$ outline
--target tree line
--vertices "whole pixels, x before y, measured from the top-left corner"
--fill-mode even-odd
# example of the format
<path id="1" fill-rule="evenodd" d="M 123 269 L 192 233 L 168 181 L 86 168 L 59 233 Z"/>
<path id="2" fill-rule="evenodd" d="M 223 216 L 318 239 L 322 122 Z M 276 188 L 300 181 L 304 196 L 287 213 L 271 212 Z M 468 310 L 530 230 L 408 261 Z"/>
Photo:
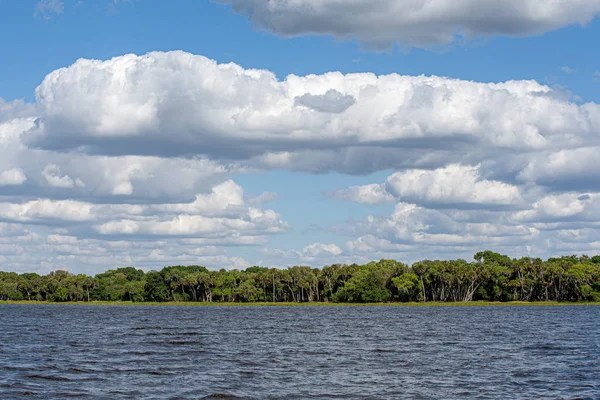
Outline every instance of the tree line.
<path id="1" fill-rule="evenodd" d="M 436 261 L 424 260 L 410 266 L 394 260 L 382 260 L 362 265 L 349 265 L 335 264 L 318 269 L 305 266 L 297 266 L 286 269 L 272 269 L 256 266 L 243 270 L 227 270 L 213 271 L 201 266 L 168 266 L 159 271 L 146 272 L 132 267 L 110 270 L 93 277 L 81 274 L 76 275 L 60 270 L 42 276 L 35 273 L 20 274 L 0 271 L 0 300 L 28 300 L 62 302 L 118 301 L 145 302 L 189 301 L 198 302 L 333 302 L 360 303 L 383 302 L 468 302 L 477 300 L 496 301 L 600 301 L 600 256 L 569 256 L 545 260 L 527 257 L 516 259 L 490 251 L 476 253 L 472 263 L 464 260 Z"/>

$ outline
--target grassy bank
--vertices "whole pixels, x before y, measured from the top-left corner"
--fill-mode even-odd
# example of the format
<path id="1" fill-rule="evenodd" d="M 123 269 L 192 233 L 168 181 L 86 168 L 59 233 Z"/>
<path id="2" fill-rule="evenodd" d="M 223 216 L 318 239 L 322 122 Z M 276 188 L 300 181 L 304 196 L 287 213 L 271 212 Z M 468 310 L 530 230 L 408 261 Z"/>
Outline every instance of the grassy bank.
<path id="1" fill-rule="evenodd" d="M 182 302 L 141 302 L 103 301 L 81 302 L 61 302 L 15 301 L 0 301 L 0 305 L 23 305 L 27 304 L 32 305 L 62 305 L 85 306 L 153 306 L 166 307 L 170 306 L 183 307 L 375 307 L 455 307 L 496 307 L 519 306 L 531 307 L 566 306 L 600 306 L 600 302 L 492 302 L 481 301 L 469 302 L 456 302 L 398 303 L 326 303 L 322 302 L 306 303 L 278 303 L 266 302 L 244 303 L 230 303 L 226 302 L 222 303 Z"/>

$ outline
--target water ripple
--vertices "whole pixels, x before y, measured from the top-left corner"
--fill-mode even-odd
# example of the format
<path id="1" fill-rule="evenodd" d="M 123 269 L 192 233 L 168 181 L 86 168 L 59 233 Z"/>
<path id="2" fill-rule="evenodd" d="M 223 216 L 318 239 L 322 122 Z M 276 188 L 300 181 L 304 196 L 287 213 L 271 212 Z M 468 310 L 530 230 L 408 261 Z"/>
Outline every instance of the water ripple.
<path id="1" fill-rule="evenodd" d="M 533 398 L 568 399 L 600 399 L 600 307 L 494 308 L 404 308 L 387 307 L 251 308 L 221 307 L 216 308 L 82 307 L 3 305 L 0 309 L 0 399 L 36 398 L 227 399 L 360 399 L 368 398 L 453 399 L 529 399 Z"/>

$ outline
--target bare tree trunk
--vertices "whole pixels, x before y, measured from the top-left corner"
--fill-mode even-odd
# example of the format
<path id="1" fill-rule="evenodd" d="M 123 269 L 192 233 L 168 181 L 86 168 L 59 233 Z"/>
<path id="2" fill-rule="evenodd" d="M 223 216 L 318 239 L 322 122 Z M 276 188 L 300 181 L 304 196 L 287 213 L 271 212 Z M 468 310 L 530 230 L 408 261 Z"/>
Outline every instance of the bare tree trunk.
<path id="1" fill-rule="evenodd" d="M 295 294 L 290 285 L 287 285 L 292 295 L 293 302 L 296 302 L 296 299 Z"/>

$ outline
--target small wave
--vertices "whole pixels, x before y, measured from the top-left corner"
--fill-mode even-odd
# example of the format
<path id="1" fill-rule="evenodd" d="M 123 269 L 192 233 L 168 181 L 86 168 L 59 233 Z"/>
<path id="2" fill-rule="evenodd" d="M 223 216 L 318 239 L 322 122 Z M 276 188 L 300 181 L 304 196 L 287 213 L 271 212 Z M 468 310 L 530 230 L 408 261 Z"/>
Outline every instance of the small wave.
<path id="1" fill-rule="evenodd" d="M 165 352 L 149 351 L 129 351 L 131 352 L 126 352 L 122 354 L 129 355 L 161 355 L 170 354 Z"/>
<path id="2" fill-rule="evenodd" d="M 374 349 L 373 351 L 377 353 L 394 353 L 397 351 L 393 349 Z"/>
<path id="3" fill-rule="evenodd" d="M 202 342 L 198 341 L 178 341 L 174 340 L 176 341 L 168 341 L 167 344 L 174 345 L 191 345 L 202 344 Z"/>
<path id="4" fill-rule="evenodd" d="M 12 398 L 13 394 L 15 396 L 37 396 L 38 394 L 37 392 L 29 391 L 12 391 L 5 393 L 3 391 L 3 394 L 6 394 L 10 396 L 6 398 Z M 0 386 L 1 389 L 4 386 Z"/>
<path id="5" fill-rule="evenodd" d="M 534 350 L 543 351 L 562 351 L 577 350 L 575 349 L 577 348 L 560 345 L 550 344 L 542 344 L 538 345 L 530 345 L 522 347 L 525 350 L 531 350 L 536 351 Z"/>
<path id="6" fill-rule="evenodd" d="M 2 369 L 8 371 L 36 371 L 37 369 L 38 368 L 27 367 L 9 366 L 3 366 Z"/>
<path id="7" fill-rule="evenodd" d="M 213 393 L 203 398 L 206 399 L 237 399 L 241 397 L 239 397 L 231 394 L 219 393 Z"/>
<path id="8" fill-rule="evenodd" d="M 43 375 L 35 374 L 33 375 L 29 375 L 25 376 L 28 378 L 35 379 L 41 379 L 55 381 L 70 381 L 72 380 L 66 377 L 61 376 Z"/>
<path id="9" fill-rule="evenodd" d="M 245 375 L 259 375 L 259 373 L 254 371 L 245 371 L 241 370 L 243 371 L 239 371 L 240 374 Z"/>
<path id="10" fill-rule="evenodd" d="M 160 326 L 154 326 L 150 327 L 132 327 L 131 330 L 157 330 L 164 329 Z"/>
<path id="11" fill-rule="evenodd" d="M 520 378 L 534 376 L 536 372 L 534 371 L 517 371 L 512 374 L 513 377 L 518 377 Z"/>
<path id="12" fill-rule="evenodd" d="M 173 374 L 172 372 L 171 372 L 155 370 L 151 371 L 146 372 L 151 375 L 162 376 L 174 375 Z"/>
<path id="13" fill-rule="evenodd" d="M 85 374 L 88 374 L 90 373 L 97 372 L 92 370 L 79 368 L 73 367 L 69 369 L 69 372 Z"/>

